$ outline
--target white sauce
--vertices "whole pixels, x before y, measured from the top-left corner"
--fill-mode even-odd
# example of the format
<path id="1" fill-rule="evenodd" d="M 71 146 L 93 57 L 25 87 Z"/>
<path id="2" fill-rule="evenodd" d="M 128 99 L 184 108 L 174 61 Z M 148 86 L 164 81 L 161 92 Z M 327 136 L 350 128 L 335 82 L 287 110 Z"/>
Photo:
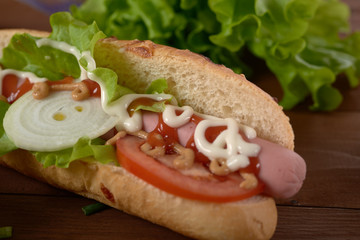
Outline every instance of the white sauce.
<path id="1" fill-rule="evenodd" d="M 230 118 L 225 119 L 213 120 L 204 120 L 199 122 L 195 129 L 194 138 L 197 149 L 211 160 L 215 160 L 217 158 L 222 158 L 227 159 L 226 163 L 231 171 L 235 171 L 239 169 L 239 168 L 243 168 L 249 165 L 249 157 L 253 157 L 257 156 L 260 150 L 260 146 L 256 144 L 245 142 L 239 132 L 239 126 L 235 120 Z M 206 130 L 210 127 L 217 127 L 219 126 L 227 126 L 227 129 L 222 132 L 217 136 L 215 140 L 211 143 L 206 139 L 205 134 Z"/>
<path id="2" fill-rule="evenodd" d="M 107 105 L 107 95 L 101 79 L 91 72 L 96 69 L 96 64 L 89 51 L 80 52 L 77 48 L 66 43 L 52 40 L 47 38 L 43 38 L 36 41 L 38 47 L 47 45 L 52 47 L 74 55 L 79 62 L 83 57 L 87 62 L 86 70 L 79 64 L 81 71 L 81 77 L 77 80 L 90 79 L 100 84 L 101 92 L 101 104 L 104 111 L 109 115 L 118 117 L 118 122 L 116 125 L 117 130 L 125 130 L 129 132 L 135 132 L 142 129 L 142 118 L 140 110 L 136 112 L 130 117 L 127 110 L 129 105 L 138 98 L 145 97 L 160 101 L 171 99 L 171 105 L 166 105 L 163 115 L 164 122 L 171 127 L 176 128 L 180 127 L 189 122 L 194 112 L 192 108 L 188 106 L 180 107 L 172 106 L 177 104 L 176 100 L 170 94 L 128 94 Z M 236 120 L 228 118 L 223 119 L 201 114 L 197 114 L 204 119 L 196 126 L 194 138 L 197 149 L 211 160 L 218 158 L 223 158 L 227 159 L 226 163 L 232 172 L 249 165 L 249 157 L 257 156 L 260 150 L 260 146 L 256 144 L 245 142 L 239 132 L 239 130 L 243 131 L 246 136 L 251 139 L 256 137 L 256 133 L 254 129 L 247 126 L 237 124 Z M 28 78 L 31 83 L 47 81 L 45 78 L 40 78 L 32 73 L 6 69 L 8 70 L 0 70 L 0 91 L 1 93 L 2 80 L 5 75 L 10 74 L 14 74 L 22 78 Z M 208 142 L 205 136 L 206 129 L 210 127 L 215 127 L 217 126 L 227 126 L 226 130 L 219 134 L 213 143 Z M 178 117 L 176 114 L 176 110 L 184 111 Z"/>
<path id="3" fill-rule="evenodd" d="M 120 131 L 121 130 L 125 130 L 129 132 L 134 132 L 138 131 L 142 129 L 142 119 L 141 112 L 137 111 L 130 117 L 128 112 L 128 108 L 131 103 L 135 100 L 142 97 L 146 97 L 158 101 L 173 99 L 172 95 L 166 94 L 128 94 L 111 103 L 103 109 L 108 114 L 112 116 L 117 116 L 119 119 L 118 123 L 115 128 Z M 177 102 L 172 102 L 175 103 Z"/>
<path id="4" fill-rule="evenodd" d="M 177 128 L 189 122 L 194 112 L 192 108 L 188 106 L 180 107 L 175 106 L 171 105 L 166 105 L 165 109 L 163 113 L 163 121 L 169 126 L 175 128 Z M 176 110 L 181 110 L 183 111 L 178 117 L 176 114 Z"/>
<path id="5" fill-rule="evenodd" d="M 248 138 L 256 138 L 256 131 L 248 126 L 240 125 L 232 118 L 223 119 L 199 114 L 204 120 L 200 121 L 195 129 L 194 138 L 197 149 L 212 161 L 218 158 L 223 158 L 227 160 L 226 163 L 231 171 L 235 171 L 239 169 L 248 166 L 250 162 L 249 157 L 253 157 L 257 156 L 260 150 L 260 146 L 256 144 L 247 142 L 243 139 L 239 131 L 243 131 Z M 115 102 L 116 108 L 112 114 L 117 114 L 121 115 L 120 122 L 123 122 L 123 126 L 127 131 L 129 126 L 136 131 L 142 129 L 142 119 L 140 113 L 134 117 L 129 116 L 127 110 L 128 106 L 137 98 L 146 97 L 157 100 L 154 95 L 138 94 L 129 94 L 131 95 L 126 95 Z M 182 126 L 189 122 L 194 112 L 190 106 L 179 107 L 167 104 L 163 113 L 163 120 L 169 127 L 177 128 Z M 226 125 L 227 129 L 217 136 L 215 140 L 211 143 L 206 139 L 205 134 L 206 130 L 210 127 L 217 127 Z M 183 111 L 178 117 L 175 110 L 179 110 Z M 159 97 L 160 101 L 164 99 L 164 98 Z"/>

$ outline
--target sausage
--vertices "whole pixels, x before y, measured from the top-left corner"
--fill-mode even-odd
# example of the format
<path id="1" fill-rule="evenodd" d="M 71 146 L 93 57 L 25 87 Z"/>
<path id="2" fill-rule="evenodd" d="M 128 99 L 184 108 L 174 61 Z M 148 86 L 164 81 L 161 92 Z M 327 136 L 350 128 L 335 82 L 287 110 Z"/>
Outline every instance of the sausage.
<path id="1" fill-rule="evenodd" d="M 258 138 L 250 140 L 250 141 L 261 146 L 260 152 L 258 156 L 260 164 L 259 178 L 266 184 L 265 193 L 266 193 L 276 198 L 289 198 L 295 195 L 300 189 L 305 179 L 306 171 L 306 165 L 304 160 L 301 156 L 294 152 L 277 144 Z"/>
<path id="2" fill-rule="evenodd" d="M 261 181 L 265 183 L 265 188 L 264 193 L 276 198 L 289 198 L 295 195 L 300 189 L 306 176 L 306 165 L 304 159 L 299 155 L 293 151 L 279 145 L 260 138 L 255 138 L 248 141 L 258 144 L 262 147 L 258 156 L 260 167 L 260 171 L 258 176 Z M 177 129 L 180 144 L 185 146 L 190 137 L 193 135 L 196 125 L 190 122 Z M 157 125 L 158 121 L 158 117 L 157 113 L 143 112 L 143 129 L 147 132 L 151 132 Z"/>

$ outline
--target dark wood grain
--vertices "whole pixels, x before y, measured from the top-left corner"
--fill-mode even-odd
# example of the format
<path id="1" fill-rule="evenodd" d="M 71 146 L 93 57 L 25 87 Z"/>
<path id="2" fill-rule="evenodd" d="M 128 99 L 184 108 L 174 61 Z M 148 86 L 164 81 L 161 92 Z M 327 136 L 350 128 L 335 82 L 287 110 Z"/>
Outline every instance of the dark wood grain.
<path id="1" fill-rule="evenodd" d="M 91 200 L 75 196 L 61 197 L 57 196 L 23 195 L 18 195 L 2 194 L 0 197 L 0 226 L 13 226 L 14 231 L 12 239 L 50 239 L 54 240 L 61 239 L 78 239 L 76 240 L 101 239 L 159 239 L 159 235 L 163 239 L 186 239 L 185 237 L 174 232 L 141 219 L 110 208 L 99 213 L 89 216 L 85 216 L 81 209 L 82 207 L 95 202 Z"/>
<path id="2" fill-rule="evenodd" d="M 359 221 L 360 217 L 360 211 L 354 211 L 353 209 L 331 208 L 327 208 L 323 207 L 319 208 L 301 207 L 278 206 L 279 217 L 277 230 L 272 240 L 284 239 L 319 240 L 344 240 L 346 239 L 351 240 L 360 239 L 360 225 Z"/>
<path id="3" fill-rule="evenodd" d="M 277 240 L 288 239 L 321 239 L 332 240 L 343 239 L 356 240 L 360 238 L 360 88 L 351 89 L 344 76 L 340 76 L 334 85 L 343 93 L 344 100 L 339 109 L 330 113 L 318 113 L 308 111 L 309 100 L 292 110 L 286 112 L 293 126 L 296 137 L 295 141 L 296 151 L 306 159 L 308 169 L 307 178 L 301 191 L 291 199 L 285 200 L 277 200 L 279 217 L 276 231 L 273 239 Z M 0 166 L 0 226 L 12 225 L 14 229 L 13 239 L 147 239 L 188 239 L 183 236 L 164 228 L 114 209 L 108 209 L 102 212 L 86 217 L 81 211 L 81 207 L 94 202 L 65 191 L 57 189 L 29 178 L 9 169 Z M 49 30 L 48 15 L 22 5 L 14 0 L 0 0 L 0 28 L 11 27 L 30 27 L 42 30 Z M 280 99 L 282 95 L 281 89 L 276 79 L 271 73 L 265 71 L 255 76 L 254 82 L 271 95 Z M 350 20 L 352 29 L 360 30 L 360 0 L 342 0 L 351 6 L 350 10 L 352 15 Z M 23 14 L 15 14 L 9 10 L 14 8 Z M 264 65 L 258 68 L 264 69 Z"/>

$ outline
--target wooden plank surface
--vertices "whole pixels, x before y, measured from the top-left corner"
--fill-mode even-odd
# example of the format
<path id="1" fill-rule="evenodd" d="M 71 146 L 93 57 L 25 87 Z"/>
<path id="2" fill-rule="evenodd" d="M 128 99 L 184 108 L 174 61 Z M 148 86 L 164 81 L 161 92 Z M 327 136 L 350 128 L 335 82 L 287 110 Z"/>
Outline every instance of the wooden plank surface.
<path id="1" fill-rule="evenodd" d="M 345 79 L 341 76 L 336 84 L 342 90 L 344 101 L 338 110 L 330 113 L 316 113 L 308 111 L 306 103 L 287 113 L 293 126 L 296 137 L 295 142 L 297 152 L 305 158 L 308 167 L 307 178 L 300 193 L 287 201 L 277 201 L 279 216 L 278 225 L 273 239 L 360 239 L 360 111 L 360 88 L 350 89 Z M 0 167 L 0 226 L 10 225 L 14 227 L 13 239 L 188 239 L 167 229 L 114 209 L 109 209 L 91 216 L 86 216 L 81 212 L 81 207 L 94 202 L 36 181 L 4 167 Z M 37 29 L 45 30 L 49 29 L 48 23 L 43 21 L 48 18 L 41 13 L 22 6 L 12 0 L 1 0 L 0 5 L 0 28 L 11 27 L 28 27 L 32 26 Z M 281 90 L 274 76 L 265 71 L 256 77 L 256 84 L 277 98 L 281 98 Z M 351 6 L 352 17 L 351 21 L 353 29 L 360 29 L 360 0 L 343 0 Z M 16 6 L 18 10 L 24 12 L 23 19 L 19 22 L 19 15 L 11 14 L 9 10 L 12 6 Z"/>

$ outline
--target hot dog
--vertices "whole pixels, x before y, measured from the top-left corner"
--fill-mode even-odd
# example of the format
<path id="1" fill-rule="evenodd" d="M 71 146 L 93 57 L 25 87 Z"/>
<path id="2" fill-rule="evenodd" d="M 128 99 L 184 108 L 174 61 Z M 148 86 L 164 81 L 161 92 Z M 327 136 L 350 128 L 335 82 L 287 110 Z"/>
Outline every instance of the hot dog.
<path id="1" fill-rule="evenodd" d="M 127 101 L 123 100 L 136 94 L 128 93 L 107 104 L 105 97 L 110 95 L 103 91 L 104 86 L 100 82 L 101 98 L 91 99 L 108 118 L 104 124 L 112 127 L 99 131 L 98 136 L 106 141 L 116 139 L 107 146 L 115 149 L 120 166 L 117 162 L 103 163 L 96 161 L 96 154 L 76 159 L 64 167 L 55 166 L 52 160 L 38 161 L 42 153 L 35 156 L 28 151 L 39 151 L 57 152 L 68 146 L 66 142 L 34 145 L 35 138 L 25 144 L 23 139 L 18 139 L 18 127 L 14 128 L 8 126 L 20 116 L 15 110 L 23 103 L 38 101 L 46 102 L 64 95 L 49 84 L 50 94 L 43 100 L 33 100 L 30 90 L 14 102 L 7 111 L 3 120 L 5 132 L 18 149 L 3 155 L 0 159 L 1 164 L 14 168 L 18 171 L 53 185 L 105 203 L 114 207 L 156 223 L 188 236 L 201 239 L 269 239 L 275 231 L 277 215 L 273 197 L 286 198 L 293 196 L 300 188 L 305 177 L 305 161 L 293 151 L 293 133 L 287 117 L 271 97 L 246 80 L 243 75 L 237 75 L 227 68 L 211 63 L 208 59 L 184 50 L 179 50 L 155 44 L 149 41 L 123 41 L 112 38 L 98 40 L 93 50 L 96 67 L 109 68 L 116 72 L 119 84 L 126 86 L 139 93 L 144 93 L 153 80 L 162 78 L 166 80 L 168 87 L 165 95 L 155 94 L 156 103 L 162 105 L 161 110 L 154 111 L 144 107 L 132 113 L 128 106 L 141 97 L 152 98 L 154 94 L 142 95 Z M 221 148 L 225 149 L 233 143 L 227 137 L 253 149 L 245 159 L 236 150 L 229 155 L 234 158 L 232 166 L 226 162 L 225 174 L 213 171 L 210 165 L 218 158 L 207 154 L 206 147 L 202 148 L 200 143 L 213 144 L 222 133 L 226 142 Z M 170 122 L 174 123 L 187 108 L 177 106 L 179 102 L 183 106 L 191 106 L 192 115 L 180 124 L 175 124 L 166 131 L 155 130 L 166 109 L 172 106 L 179 108 Z M 174 159 L 181 154 L 182 149 L 192 149 L 193 154 L 205 156 L 204 160 L 199 162 L 196 156 L 188 167 L 178 167 Z M 206 136 L 206 129 L 212 128 L 214 120 L 219 128 L 210 141 Z M 70 115 L 59 111 L 59 115 L 50 115 L 57 121 L 61 121 Z M 87 77 L 95 79 L 88 58 Z M 206 123 L 206 119 L 211 124 L 201 133 L 199 125 Z M 0 36 L 11 36 L 15 31 L 2 31 Z M 87 109 L 86 105 L 80 105 L 76 108 L 79 113 Z M 175 140 L 169 142 L 168 131 L 173 131 Z M 156 148 L 166 152 L 158 153 L 152 152 Z M 199 194 L 198 189 L 209 189 L 205 192 Z M 236 129 L 230 133 L 225 134 L 226 129 Z M 3 75 L 14 72 L 2 70 Z M 189 144 L 189 139 L 194 139 L 193 145 Z M 130 123 L 137 117 L 136 124 Z M 160 135 L 159 144 L 155 139 Z M 244 185 L 249 175 L 249 183 Z M 23 132 L 31 131 L 24 127 Z M 197 135 L 204 137 L 199 141 Z M 247 130 L 255 134 L 246 134 Z M 41 35 L 48 34 L 32 32 Z"/>
<path id="2" fill-rule="evenodd" d="M 261 146 L 261 151 L 259 154 L 259 165 L 264 167 L 260 168 L 259 177 L 265 184 L 266 186 L 264 193 L 277 198 L 289 198 L 296 194 L 300 189 L 304 180 L 306 167 L 302 158 L 294 152 L 277 144 L 274 144 L 260 138 L 256 138 L 248 141 L 256 143 Z M 180 127 L 177 130 L 179 137 L 179 143 L 184 146 L 186 146 L 186 144 L 194 133 L 195 127 L 193 123 L 189 123 Z M 150 132 L 154 130 L 158 122 L 156 114 L 148 112 L 143 115 L 143 124 L 145 132 Z"/>

